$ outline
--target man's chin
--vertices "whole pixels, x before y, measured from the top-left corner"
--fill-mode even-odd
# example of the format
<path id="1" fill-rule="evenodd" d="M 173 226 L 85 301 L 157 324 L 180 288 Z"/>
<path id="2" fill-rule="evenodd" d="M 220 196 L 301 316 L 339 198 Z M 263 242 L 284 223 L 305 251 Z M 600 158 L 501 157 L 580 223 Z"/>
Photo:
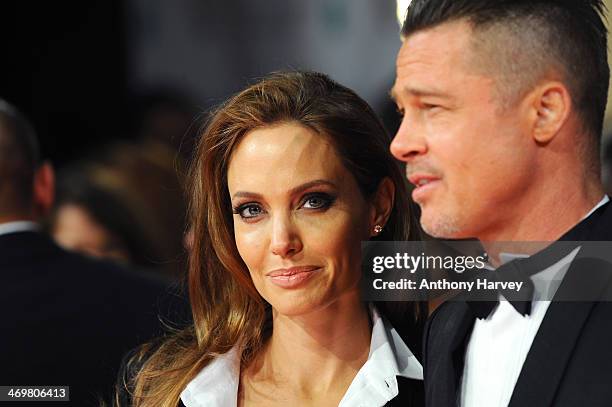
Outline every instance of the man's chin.
<path id="1" fill-rule="evenodd" d="M 423 210 L 420 221 L 422 229 L 429 235 L 436 238 L 445 239 L 455 239 L 460 238 L 461 233 L 461 229 L 458 225 L 458 222 L 450 217 L 438 216 L 433 216 L 424 211 Z"/>

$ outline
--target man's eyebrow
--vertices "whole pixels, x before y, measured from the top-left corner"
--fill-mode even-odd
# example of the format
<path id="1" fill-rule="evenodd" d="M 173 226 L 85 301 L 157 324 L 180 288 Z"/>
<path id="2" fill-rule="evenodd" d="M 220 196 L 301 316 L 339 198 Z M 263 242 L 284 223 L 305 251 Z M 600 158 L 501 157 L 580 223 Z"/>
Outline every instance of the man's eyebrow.
<path id="1" fill-rule="evenodd" d="M 448 98 L 447 94 L 441 91 L 434 89 L 422 89 L 410 87 L 405 87 L 400 89 L 400 92 L 419 97 L 439 97 Z M 388 93 L 392 100 L 397 101 L 398 92 L 394 86 Z"/>
<path id="2" fill-rule="evenodd" d="M 337 189 L 337 185 L 330 181 L 322 179 L 318 179 L 316 180 L 310 181 L 295 187 L 290 190 L 289 193 L 290 195 L 294 195 L 298 193 L 317 186 L 326 185 Z M 238 191 L 232 195 L 232 199 L 239 198 L 246 198 L 261 199 L 262 195 L 258 193 L 245 191 Z"/>

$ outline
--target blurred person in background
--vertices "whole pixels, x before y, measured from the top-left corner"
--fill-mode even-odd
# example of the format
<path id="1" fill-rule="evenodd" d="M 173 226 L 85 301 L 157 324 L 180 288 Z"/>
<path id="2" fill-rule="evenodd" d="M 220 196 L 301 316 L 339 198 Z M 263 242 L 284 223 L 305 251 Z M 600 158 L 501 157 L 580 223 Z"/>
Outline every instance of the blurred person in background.
<path id="1" fill-rule="evenodd" d="M 119 143 L 110 147 L 101 155 L 91 160 L 75 164 L 66 168 L 59 174 L 56 201 L 49 223 L 50 230 L 57 243 L 66 249 L 78 251 L 91 256 L 110 259 L 144 270 L 157 271 L 166 275 L 176 277 L 182 276 L 186 267 L 183 240 L 185 229 L 185 206 L 182 186 L 178 177 L 183 163 L 176 160 L 176 153 L 158 144 L 142 143 Z"/>
<path id="2" fill-rule="evenodd" d="M 71 405 L 80 406 L 94 405 L 99 398 L 107 395 L 116 376 L 116 370 L 123 354 L 137 344 L 162 332 L 159 319 L 160 299 L 167 291 L 168 286 L 165 281 L 135 274 L 110 263 L 97 261 L 65 251 L 40 231 L 38 223 L 51 209 L 54 199 L 54 172 L 49 162 L 41 162 L 38 141 L 31 125 L 12 105 L 0 100 L 0 316 L 4 327 L 0 336 L 0 385 L 59 385 L 70 386 Z M 164 315 L 174 311 L 162 309 Z"/>
<path id="3" fill-rule="evenodd" d="M 79 252 L 89 256 L 107 259 L 141 268 L 154 267 L 151 256 L 154 252 L 153 244 L 130 209 L 115 192 L 97 182 L 94 176 L 92 165 L 73 165 L 58 174 L 55 203 L 50 220 L 50 232 L 57 243 L 65 249 Z"/>
<path id="4" fill-rule="evenodd" d="M 134 107 L 125 128 L 137 140 L 132 142 L 116 142 L 94 156 L 69 166 L 59 173 L 56 201 L 48 223 L 50 231 L 60 246 L 91 256 L 112 260 L 144 270 L 154 271 L 176 278 L 184 276 L 186 268 L 186 232 L 185 220 L 186 208 L 183 189 L 184 169 L 193 151 L 193 123 L 196 112 L 190 99 L 177 91 L 169 89 L 155 89 L 134 97 L 131 103 Z"/>

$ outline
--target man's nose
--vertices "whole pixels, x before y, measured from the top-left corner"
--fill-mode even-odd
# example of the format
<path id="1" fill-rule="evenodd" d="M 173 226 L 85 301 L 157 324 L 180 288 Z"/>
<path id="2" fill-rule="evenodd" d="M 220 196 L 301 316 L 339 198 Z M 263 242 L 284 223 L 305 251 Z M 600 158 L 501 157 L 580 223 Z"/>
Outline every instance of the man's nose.
<path id="1" fill-rule="evenodd" d="M 390 150 L 393 156 L 402 161 L 409 162 L 413 159 L 427 152 L 427 146 L 425 138 L 422 131 L 420 131 L 415 122 L 410 121 L 405 115 L 398 130 L 390 145 Z"/>
<path id="2" fill-rule="evenodd" d="M 302 251 L 303 245 L 298 228 L 289 215 L 285 216 L 279 216 L 274 219 L 272 226 L 272 232 L 270 244 L 270 248 L 272 253 L 286 259 Z"/>

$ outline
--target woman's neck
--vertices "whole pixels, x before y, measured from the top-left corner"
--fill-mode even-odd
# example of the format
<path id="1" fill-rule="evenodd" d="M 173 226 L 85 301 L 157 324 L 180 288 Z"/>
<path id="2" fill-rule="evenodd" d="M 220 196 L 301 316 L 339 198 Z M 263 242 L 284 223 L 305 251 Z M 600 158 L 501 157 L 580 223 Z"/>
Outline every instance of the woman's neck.
<path id="1" fill-rule="evenodd" d="M 333 303 L 304 315 L 292 316 L 273 314 L 273 333 L 258 357 L 247 369 L 245 373 L 248 382 L 254 387 L 271 385 L 279 392 L 288 392 L 304 399 L 316 399 L 318 394 L 338 394 L 342 396 L 361 367 L 368 358 L 371 335 L 371 329 L 367 305 L 360 300 L 358 293 L 349 293 Z"/>

